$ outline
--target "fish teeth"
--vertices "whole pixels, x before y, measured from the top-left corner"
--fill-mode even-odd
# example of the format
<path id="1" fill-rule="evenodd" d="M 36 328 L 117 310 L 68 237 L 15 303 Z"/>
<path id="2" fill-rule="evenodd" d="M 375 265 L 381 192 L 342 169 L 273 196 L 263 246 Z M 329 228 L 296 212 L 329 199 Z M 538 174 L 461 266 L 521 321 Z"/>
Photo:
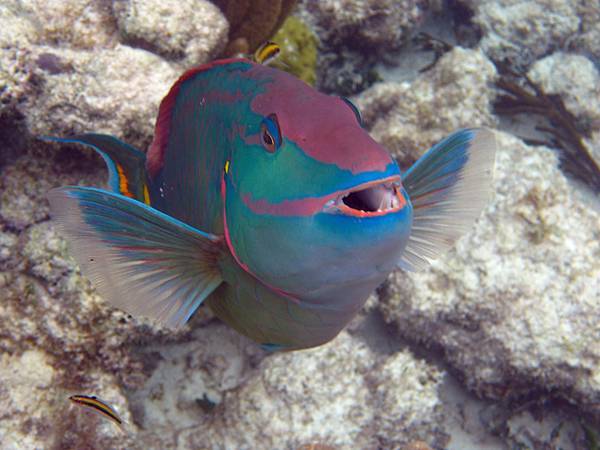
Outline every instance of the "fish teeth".
<path id="1" fill-rule="evenodd" d="M 342 198 L 338 199 L 332 199 L 326 202 L 323 209 L 325 211 L 330 211 L 336 209 L 337 202 L 342 200 L 340 199 Z"/>
<path id="2" fill-rule="evenodd" d="M 344 209 L 349 208 L 364 214 L 379 213 L 385 213 L 399 209 L 402 200 L 400 198 L 401 181 L 389 181 L 366 188 L 348 192 L 328 201 L 324 204 L 323 211 L 330 212 L 340 211 L 340 208 Z M 361 203 L 361 201 L 365 201 L 371 203 L 375 202 L 376 208 L 367 210 L 358 207 L 357 203 Z M 347 203 L 346 199 L 353 195 L 357 196 Z M 362 194 L 362 200 L 360 196 Z"/>

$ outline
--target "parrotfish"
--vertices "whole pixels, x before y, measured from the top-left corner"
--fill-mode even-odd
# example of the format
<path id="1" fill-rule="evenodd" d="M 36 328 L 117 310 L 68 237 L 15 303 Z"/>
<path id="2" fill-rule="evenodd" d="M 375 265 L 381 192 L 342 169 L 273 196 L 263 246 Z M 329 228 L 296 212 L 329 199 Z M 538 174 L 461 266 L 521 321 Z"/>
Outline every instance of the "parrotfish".
<path id="1" fill-rule="evenodd" d="M 395 269 L 419 270 L 448 249 L 471 226 L 488 201 L 496 148 L 493 132 L 485 129 L 459 130 L 431 148 L 409 169 L 402 173 L 395 159 L 364 130 L 358 109 L 347 99 L 323 94 L 288 73 L 244 59 L 224 59 L 194 68 L 180 76 L 160 105 L 153 140 L 146 154 L 109 135 L 87 134 L 53 140 L 93 147 L 107 163 L 109 190 L 74 186 L 53 189 L 49 194 L 52 215 L 68 239 L 77 263 L 107 301 L 132 314 L 144 315 L 170 327 L 182 327 L 204 301 L 220 319 L 269 350 L 293 350 L 317 346 L 332 340 L 360 310 L 370 293 Z"/>

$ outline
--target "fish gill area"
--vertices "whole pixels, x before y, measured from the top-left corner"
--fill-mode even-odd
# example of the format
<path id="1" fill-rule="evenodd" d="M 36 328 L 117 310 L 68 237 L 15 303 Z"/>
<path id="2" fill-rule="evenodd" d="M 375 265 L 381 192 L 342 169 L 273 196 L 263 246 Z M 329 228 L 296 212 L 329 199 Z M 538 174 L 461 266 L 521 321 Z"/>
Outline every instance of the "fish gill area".
<path id="1" fill-rule="evenodd" d="M 600 211 L 597 180 L 600 161 L 600 3 L 586 0 L 303 0 L 297 1 L 117 0 L 1 0 L 0 7 L 0 447 L 4 449 L 300 449 L 596 449 L 600 444 Z M 484 126 L 496 130 L 498 146 L 493 199 L 471 231 L 429 269 L 418 273 L 395 272 L 371 297 L 357 318 L 334 341 L 313 350 L 270 354 L 224 325 L 203 306 L 184 329 L 174 332 L 110 307 L 84 278 L 50 220 L 46 192 L 62 184 L 104 186 L 106 175 L 103 161 L 90 151 L 43 143 L 36 136 L 65 136 L 87 131 L 110 133 L 144 150 L 150 144 L 159 101 L 183 70 L 241 49 L 250 52 L 288 22 L 289 35 L 279 34 L 285 59 L 324 92 L 351 97 L 361 111 L 364 127 L 407 168 L 430 146 L 458 128 Z M 99 417 L 84 415 L 69 405 L 68 396 L 77 393 L 98 395 L 112 404 L 128 425 L 126 434 Z"/>

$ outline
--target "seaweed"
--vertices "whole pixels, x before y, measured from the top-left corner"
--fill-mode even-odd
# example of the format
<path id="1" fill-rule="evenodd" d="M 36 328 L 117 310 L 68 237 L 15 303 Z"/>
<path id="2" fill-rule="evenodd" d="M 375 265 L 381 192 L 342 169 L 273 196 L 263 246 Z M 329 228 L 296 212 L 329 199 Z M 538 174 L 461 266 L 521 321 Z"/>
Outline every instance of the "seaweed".
<path id="1" fill-rule="evenodd" d="M 229 43 L 221 56 L 227 57 L 239 54 L 249 54 L 253 52 L 263 43 L 272 37 L 281 26 L 295 5 L 296 0 L 216 0 L 216 4 L 220 8 L 230 24 Z"/>
<path id="2" fill-rule="evenodd" d="M 523 139 L 529 145 L 543 145 L 560 151 L 562 168 L 591 187 L 596 192 L 600 191 L 600 168 L 584 143 L 584 138 L 590 137 L 591 132 L 590 125 L 578 120 L 565 106 L 559 95 L 546 94 L 539 85 L 532 81 L 523 70 L 512 68 L 508 62 L 495 62 L 499 75 L 495 85 L 501 91 L 494 104 L 495 113 L 499 115 L 512 116 L 523 114 L 534 115 L 541 119 L 545 120 L 545 124 L 538 124 L 535 128 L 544 135 L 547 139 Z"/>

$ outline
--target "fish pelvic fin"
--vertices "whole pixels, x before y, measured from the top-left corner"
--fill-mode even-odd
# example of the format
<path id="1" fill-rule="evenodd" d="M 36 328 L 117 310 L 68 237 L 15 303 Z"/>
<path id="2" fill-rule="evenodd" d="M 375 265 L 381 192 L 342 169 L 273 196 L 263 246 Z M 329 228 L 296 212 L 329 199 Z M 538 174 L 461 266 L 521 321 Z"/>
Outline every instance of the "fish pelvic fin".
<path id="1" fill-rule="evenodd" d="M 398 265 L 402 269 L 412 271 L 422 270 L 449 249 L 460 237 L 470 229 L 490 199 L 495 161 L 496 145 L 495 137 L 492 131 L 485 129 L 464 129 L 454 133 L 435 145 L 418 160 L 402 177 L 402 182 L 413 205 L 413 222 L 410 236 L 405 250 Z"/>
<path id="2" fill-rule="evenodd" d="M 270 353 L 274 353 L 286 349 L 286 346 L 282 344 L 264 343 L 259 346 L 265 351 Z"/>
<path id="3" fill-rule="evenodd" d="M 223 281 L 217 263 L 222 247 L 222 238 L 196 229 L 159 211 L 125 196 L 94 188 L 67 186 L 50 191 L 48 195 L 53 218 L 68 239 L 72 253 L 79 264 L 83 273 L 91 280 L 101 295 L 113 305 L 134 315 L 140 315 L 152 318 L 164 325 L 175 328 L 182 327 L 205 299 Z"/>
<path id="4" fill-rule="evenodd" d="M 41 139 L 60 143 L 78 143 L 92 148 L 101 155 L 107 165 L 108 173 L 108 185 L 111 191 L 150 205 L 150 199 L 145 169 L 146 159 L 145 153 L 128 144 L 127 144 L 112 136 L 103 134 L 87 133 L 66 138 L 48 137 L 41 137 Z"/>

